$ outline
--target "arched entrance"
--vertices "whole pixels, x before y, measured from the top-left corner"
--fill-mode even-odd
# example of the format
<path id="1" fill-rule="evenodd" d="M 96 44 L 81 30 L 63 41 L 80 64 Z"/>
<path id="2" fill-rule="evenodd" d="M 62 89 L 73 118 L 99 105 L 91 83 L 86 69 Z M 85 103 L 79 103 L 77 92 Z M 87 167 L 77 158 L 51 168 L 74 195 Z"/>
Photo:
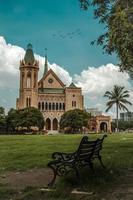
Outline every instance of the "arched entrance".
<path id="1" fill-rule="evenodd" d="M 105 132 L 107 132 L 107 123 L 105 122 L 101 122 L 100 127 L 100 131 Z"/>
<path id="2" fill-rule="evenodd" d="M 58 121 L 55 117 L 53 120 L 53 130 L 58 130 Z"/>
<path id="3" fill-rule="evenodd" d="M 46 130 L 51 130 L 51 121 L 48 117 L 46 120 L 46 124 L 45 127 L 46 125 Z"/>

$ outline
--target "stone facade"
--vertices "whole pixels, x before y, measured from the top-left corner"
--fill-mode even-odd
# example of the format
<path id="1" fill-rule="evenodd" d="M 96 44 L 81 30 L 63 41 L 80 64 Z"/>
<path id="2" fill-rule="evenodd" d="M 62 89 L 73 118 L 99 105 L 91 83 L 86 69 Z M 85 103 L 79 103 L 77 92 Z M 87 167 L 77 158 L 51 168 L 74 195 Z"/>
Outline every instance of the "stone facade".
<path id="1" fill-rule="evenodd" d="M 107 116 L 102 115 L 98 116 L 92 117 L 90 121 L 89 122 L 89 130 L 92 132 L 97 132 L 95 133 L 103 132 L 107 132 L 111 133 L 111 121 L 112 121 L 110 116 Z"/>
<path id="2" fill-rule="evenodd" d="M 42 78 L 38 82 L 39 61 L 35 60 L 34 55 L 31 44 L 30 43 L 27 47 L 26 53 L 24 58 L 20 63 L 20 83 L 19 98 L 17 99 L 16 106 L 17 109 L 22 109 L 26 107 L 34 107 L 39 109 L 42 113 L 44 117 L 45 121 L 45 129 L 53 131 L 57 131 L 59 127 L 59 122 L 61 117 L 64 112 L 69 110 L 76 109 L 83 109 L 83 97 L 81 88 L 77 87 L 72 83 L 71 83 L 69 87 L 66 87 L 65 85 L 54 72 L 52 69 L 48 70 L 47 55 L 45 58 L 44 73 Z"/>

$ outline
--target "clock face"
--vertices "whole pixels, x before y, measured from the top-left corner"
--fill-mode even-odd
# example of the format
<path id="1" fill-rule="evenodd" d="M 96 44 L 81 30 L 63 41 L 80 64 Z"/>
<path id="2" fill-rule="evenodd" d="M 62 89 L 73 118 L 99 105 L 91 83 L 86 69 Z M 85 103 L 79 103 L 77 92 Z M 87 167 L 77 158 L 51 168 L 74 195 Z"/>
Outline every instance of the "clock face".
<path id="1" fill-rule="evenodd" d="M 51 78 L 49 78 L 48 81 L 49 83 L 53 83 L 53 79 Z"/>

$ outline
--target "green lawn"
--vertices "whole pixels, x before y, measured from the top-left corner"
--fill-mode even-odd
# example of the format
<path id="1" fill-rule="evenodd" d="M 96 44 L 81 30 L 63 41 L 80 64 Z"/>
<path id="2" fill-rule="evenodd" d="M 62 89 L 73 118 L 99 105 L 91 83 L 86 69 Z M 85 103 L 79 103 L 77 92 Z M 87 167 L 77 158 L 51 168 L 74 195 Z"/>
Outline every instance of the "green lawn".
<path id="1" fill-rule="evenodd" d="M 11 136 L 0 136 L 0 171 L 7 170 L 26 170 L 31 168 L 35 168 L 46 167 L 46 165 L 51 158 L 51 154 L 55 151 L 68 152 L 72 152 L 76 150 L 81 139 L 83 135 L 55 135 L 57 136 L 49 135 L 50 136 L 42 135 L 17 135 Z M 117 167 L 126 166 L 128 167 L 133 166 L 133 155 L 132 157 L 133 149 L 133 134 L 112 134 L 107 137 L 103 145 L 103 149 L 102 153 L 104 160 L 105 165 L 110 166 Z M 99 134 L 95 135 L 89 135 L 90 139 L 96 138 L 98 137 L 103 137 Z"/>
<path id="2" fill-rule="evenodd" d="M 21 200 L 42 200 L 46 199 L 51 200 L 75 200 L 79 199 L 90 200 L 98 200 L 105 199 L 112 200 L 111 194 L 116 190 L 117 190 L 116 194 L 119 195 L 117 199 L 122 200 L 133 199 L 133 196 L 127 193 L 121 193 L 124 191 L 121 185 L 125 183 L 124 188 L 128 188 L 132 184 L 131 175 L 128 170 L 133 170 L 133 134 L 124 133 L 120 134 L 116 134 L 108 135 L 104 142 L 103 147 L 102 154 L 104 163 L 108 170 L 104 170 L 97 161 L 95 164 L 95 170 L 96 174 L 93 175 L 90 170 L 86 169 L 81 172 L 82 179 L 80 183 L 76 183 L 75 174 L 72 174 L 64 179 L 59 180 L 56 186 L 56 191 L 51 193 L 47 193 L 42 191 L 39 191 L 38 188 L 27 188 L 19 194 L 18 191 L 14 191 L 8 186 L 0 185 L 0 200 L 6 200 L 10 199 Z M 51 156 L 54 151 L 68 152 L 72 152 L 76 150 L 80 141 L 83 135 L 57 135 L 56 136 L 50 135 L 49 136 L 43 135 L 28 135 L 0 136 L 0 169 L 1 173 L 6 173 L 6 171 L 20 170 L 24 170 L 36 168 L 45 168 L 49 160 L 51 160 Z M 77 196 L 71 195 L 71 190 L 76 187 L 80 187 L 85 191 L 92 191 L 95 193 L 90 196 Z M 103 136 L 99 134 L 95 135 L 89 134 L 90 139 L 95 139 Z"/>

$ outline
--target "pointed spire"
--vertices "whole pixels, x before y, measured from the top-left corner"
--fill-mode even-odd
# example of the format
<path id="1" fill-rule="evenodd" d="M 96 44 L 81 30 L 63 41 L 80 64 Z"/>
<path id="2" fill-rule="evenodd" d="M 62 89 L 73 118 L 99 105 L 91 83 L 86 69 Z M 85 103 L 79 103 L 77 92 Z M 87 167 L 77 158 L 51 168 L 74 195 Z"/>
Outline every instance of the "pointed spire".
<path id="1" fill-rule="evenodd" d="M 45 61 L 44 68 L 44 72 L 43 76 L 45 76 L 48 71 L 48 66 L 47 53 L 47 48 L 45 48 Z"/>
<path id="2" fill-rule="evenodd" d="M 31 65 L 33 64 L 35 60 L 33 50 L 32 44 L 29 43 L 27 46 L 27 49 L 25 55 L 24 60 L 26 64 Z"/>

